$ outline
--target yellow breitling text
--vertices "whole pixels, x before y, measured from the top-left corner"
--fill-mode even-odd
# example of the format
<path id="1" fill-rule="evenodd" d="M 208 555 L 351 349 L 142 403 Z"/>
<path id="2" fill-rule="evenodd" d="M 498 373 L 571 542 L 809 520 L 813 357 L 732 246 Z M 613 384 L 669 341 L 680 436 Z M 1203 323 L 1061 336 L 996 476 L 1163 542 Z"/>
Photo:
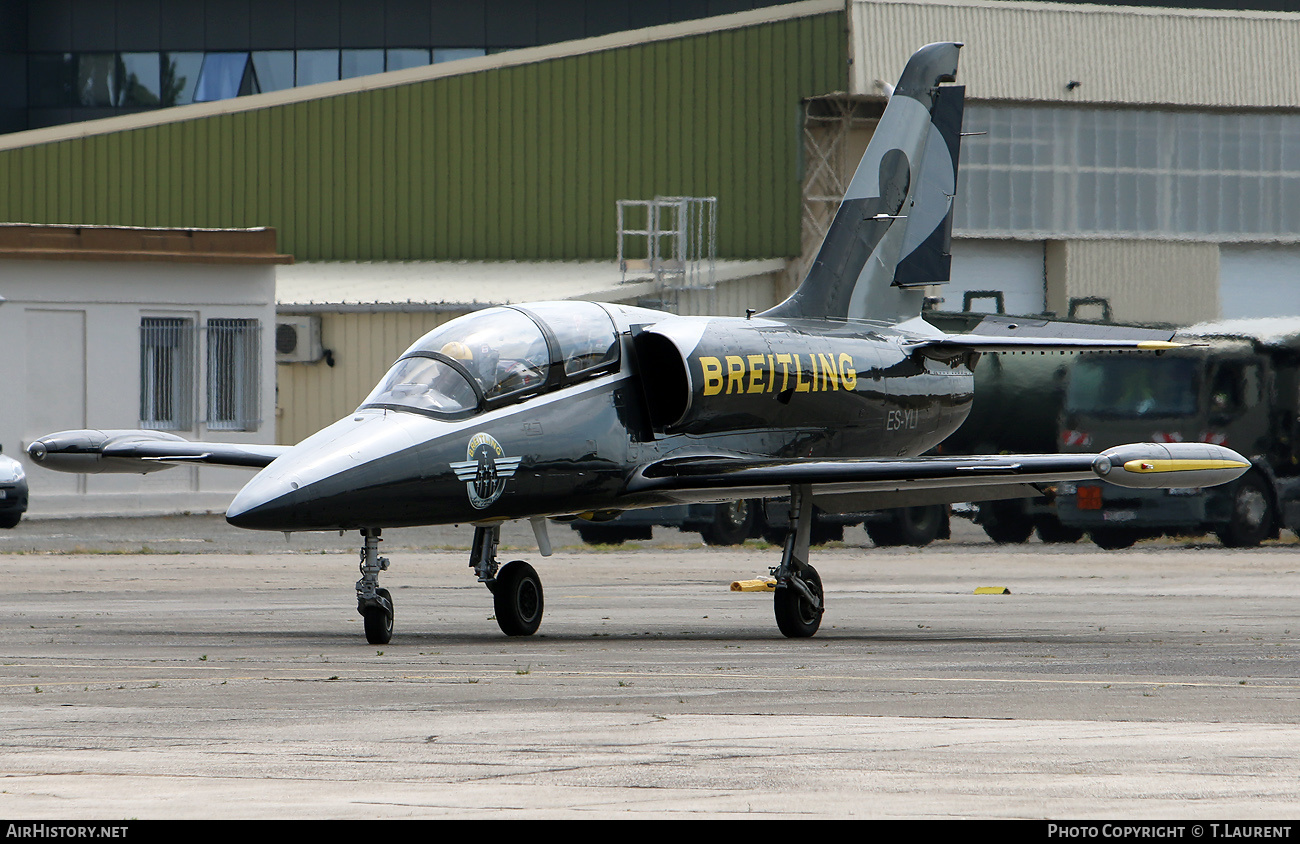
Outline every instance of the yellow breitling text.
<path id="1" fill-rule="evenodd" d="M 779 353 L 775 354 L 729 355 L 722 357 L 702 356 L 698 358 L 703 375 L 703 395 L 777 393 L 792 389 L 797 392 L 814 392 L 838 390 L 856 390 L 857 376 L 853 355 L 846 353 L 821 353 L 815 354 Z"/>

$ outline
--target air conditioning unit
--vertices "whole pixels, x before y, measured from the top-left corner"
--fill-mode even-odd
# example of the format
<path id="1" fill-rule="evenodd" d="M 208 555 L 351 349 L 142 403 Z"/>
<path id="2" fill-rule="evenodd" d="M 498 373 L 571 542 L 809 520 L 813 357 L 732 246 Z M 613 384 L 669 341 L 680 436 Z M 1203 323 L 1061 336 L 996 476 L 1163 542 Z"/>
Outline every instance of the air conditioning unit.
<path id="1" fill-rule="evenodd" d="M 321 339 L 321 321 L 319 316 L 284 316 L 277 318 L 275 344 L 277 363 L 296 362 L 315 362 L 323 357 L 323 349 Z"/>

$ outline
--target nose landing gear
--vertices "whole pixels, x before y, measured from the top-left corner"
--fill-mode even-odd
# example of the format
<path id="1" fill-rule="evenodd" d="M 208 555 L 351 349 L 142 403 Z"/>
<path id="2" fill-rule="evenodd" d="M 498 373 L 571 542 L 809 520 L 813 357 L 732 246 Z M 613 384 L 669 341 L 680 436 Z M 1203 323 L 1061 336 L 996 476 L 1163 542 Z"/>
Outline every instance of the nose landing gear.
<path id="1" fill-rule="evenodd" d="M 389 559 L 378 556 L 378 545 L 381 531 L 377 529 L 362 529 L 363 545 L 360 555 L 360 569 L 362 577 L 356 584 L 358 611 L 363 617 L 367 642 L 373 645 L 388 644 L 392 639 L 394 611 L 390 590 L 378 587 L 378 574 L 389 567 Z"/>

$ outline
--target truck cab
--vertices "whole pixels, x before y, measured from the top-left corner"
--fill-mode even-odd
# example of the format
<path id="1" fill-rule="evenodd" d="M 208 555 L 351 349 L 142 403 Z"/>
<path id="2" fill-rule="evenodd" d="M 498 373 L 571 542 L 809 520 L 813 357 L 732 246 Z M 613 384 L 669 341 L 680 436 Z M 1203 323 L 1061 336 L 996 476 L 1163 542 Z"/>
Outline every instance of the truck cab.
<path id="1" fill-rule="evenodd" d="M 1197 345 L 1155 356 L 1084 353 L 1070 368 L 1060 417 L 1059 451 L 1083 453 L 1127 442 L 1207 442 L 1230 446 L 1250 459 L 1254 467 L 1235 482 L 1218 487 L 1159 490 L 1123 489 L 1100 481 L 1059 485 L 1054 506 L 1060 523 L 1084 531 L 1102 548 L 1124 548 L 1143 538 L 1164 534 L 1196 534 L 1213 531 L 1227 547 L 1250 547 L 1278 534 L 1280 526 L 1300 527 L 1300 454 L 1297 450 L 1300 398 L 1297 382 L 1300 357 L 1300 324 L 1291 332 L 1250 335 L 1246 327 L 1222 325 L 1188 328 L 1186 340 Z"/>

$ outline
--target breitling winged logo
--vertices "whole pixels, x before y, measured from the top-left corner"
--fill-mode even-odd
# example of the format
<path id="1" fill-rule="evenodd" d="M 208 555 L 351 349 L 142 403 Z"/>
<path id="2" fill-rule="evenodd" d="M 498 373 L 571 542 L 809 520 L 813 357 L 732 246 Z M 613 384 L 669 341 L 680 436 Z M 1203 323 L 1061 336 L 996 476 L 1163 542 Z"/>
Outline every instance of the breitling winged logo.
<path id="1" fill-rule="evenodd" d="M 501 495 L 508 479 L 514 476 L 523 457 L 505 457 L 503 448 L 495 438 L 486 433 L 478 433 L 468 443 L 466 460 L 449 464 L 458 479 L 466 482 L 469 501 L 475 509 L 485 509 L 495 502 Z"/>

